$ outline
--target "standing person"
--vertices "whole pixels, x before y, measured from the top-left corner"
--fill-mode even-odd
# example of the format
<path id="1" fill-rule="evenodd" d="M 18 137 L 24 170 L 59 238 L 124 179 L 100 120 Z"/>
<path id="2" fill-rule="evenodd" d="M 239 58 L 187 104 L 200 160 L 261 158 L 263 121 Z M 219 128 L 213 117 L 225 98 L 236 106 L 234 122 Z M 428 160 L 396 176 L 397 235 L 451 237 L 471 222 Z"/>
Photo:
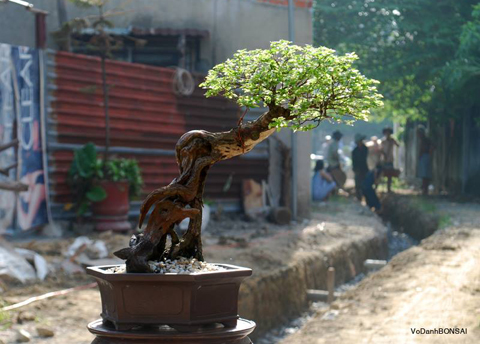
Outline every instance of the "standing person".
<path id="1" fill-rule="evenodd" d="M 383 167 L 383 172 L 387 179 L 387 189 L 390 194 L 391 189 L 392 177 L 399 176 L 397 172 L 394 168 L 394 147 L 399 145 L 397 141 L 391 136 L 393 133 L 393 129 L 389 127 L 383 128 L 383 134 L 384 136 L 381 142 L 382 157 Z"/>
<path id="2" fill-rule="evenodd" d="M 328 148 L 331 142 L 332 137 L 330 135 L 326 135 L 325 137 L 325 141 L 322 143 L 321 148 L 323 157 L 326 157 L 328 153 Z"/>
<path id="3" fill-rule="evenodd" d="M 342 137 L 343 136 L 341 132 L 337 130 L 337 131 L 333 132 L 332 137 L 332 141 L 328 147 L 327 154 L 328 169 L 327 170 L 332 176 L 338 187 L 341 188 L 344 184 L 346 180 L 346 174 L 342 171 L 341 166 L 341 158 L 339 152 L 339 144 Z"/>
<path id="4" fill-rule="evenodd" d="M 376 168 L 368 172 L 363 182 L 362 187 L 363 194 L 365 198 L 367 205 L 370 209 L 373 208 L 378 212 L 381 210 L 381 204 L 375 190 L 381 178 L 383 170 L 381 165 L 378 165 Z"/>
<path id="5" fill-rule="evenodd" d="M 381 144 L 380 146 L 381 140 L 379 140 L 377 136 L 372 136 L 369 141 L 365 143 L 365 144 L 369 151 L 367 161 L 368 166 L 369 170 L 371 170 L 375 168 L 381 161 L 382 155 Z"/>
<path id="6" fill-rule="evenodd" d="M 422 195 L 428 195 L 428 190 L 430 182 L 432 178 L 431 156 L 433 151 L 433 146 L 430 139 L 426 135 L 425 128 L 421 125 L 417 130 L 417 135 L 419 142 L 419 152 L 417 170 L 417 177 L 422 179 Z"/>
<path id="7" fill-rule="evenodd" d="M 355 182 L 356 196 L 359 201 L 363 200 L 362 199 L 362 188 L 363 182 L 369 170 L 367 163 L 367 158 L 369 153 L 368 148 L 364 145 L 365 135 L 356 133 L 355 136 L 355 140 L 356 146 L 352 152 L 352 168 L 355 175 Z"/>
<path id="8" fill-rule="evenodd" d="M 312 197 L 314 201 L 322 201 L 326 199 L 336 188 L 336 184 L 333 179 L 324 169 L 324 161 L 319 159 L 316 163 L 314 170 L 314 174 L 312 180 Z"/>

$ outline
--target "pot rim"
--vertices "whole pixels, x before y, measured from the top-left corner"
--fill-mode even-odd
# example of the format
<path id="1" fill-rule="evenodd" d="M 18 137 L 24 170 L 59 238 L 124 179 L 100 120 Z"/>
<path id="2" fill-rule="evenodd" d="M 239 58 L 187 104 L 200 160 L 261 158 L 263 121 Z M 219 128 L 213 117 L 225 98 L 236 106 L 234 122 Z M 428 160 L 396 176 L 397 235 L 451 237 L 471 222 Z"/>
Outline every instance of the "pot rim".
<path id="1" fill-rule="evenodd" d="M 165 274 L 153 273 L 115 273 L 105 271 L 108 269 L 122 265 L 123 264 L 106 265 L 87 267 L 87 274 L 88 274 L 101 279 L 115 281 L 159 281 L 157 282 L 166 281 L 184 282 L 215 279 L 239 277 L 247 277 L 252 275 L 252 269 L 228 264 L 218 263 L 211 263 L 213 264 L 228 269 L 221 271 L 216 271 L 200 272 L 189 274 L 183 274 L 169 273 Z"/>

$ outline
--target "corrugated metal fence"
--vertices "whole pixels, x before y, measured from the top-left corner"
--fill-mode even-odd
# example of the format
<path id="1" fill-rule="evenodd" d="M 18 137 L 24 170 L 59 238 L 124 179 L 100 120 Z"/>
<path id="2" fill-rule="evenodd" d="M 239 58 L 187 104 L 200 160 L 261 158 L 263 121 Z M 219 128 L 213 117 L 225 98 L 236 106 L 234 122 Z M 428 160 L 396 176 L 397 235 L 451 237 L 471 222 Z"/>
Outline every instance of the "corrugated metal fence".
<path id="1" fill-rule="evenodd" d="M 118 156 L 138 159 L 145 183 L 144 194 L 168 183 L 176 176 L 178 171 L 174 157 L 174 147 L 177 140 L 184 132 L 194 129 L 217 131 L 226 130 L 236 125 L 240 113 L 237 105 L 220 98 L 205 99 L 202 90 L 197 87 L 192 95 L 187 97 L 176 96 L 172 87 L 174 70 L 116 61 L 107 61 L 107 82 L 109 86 L 109 99 L 112 153 Z M 62 208 L 71 200 L 71 192 L 67 182 L 67 174 L 73 155 L 73 150 L 88 142 L 94 142 L 99 150 L 103 149 L 105 127 L 100 64 L 100 58 L 63 52 L 49 51 L 47 62 L 48 107 L 47 112 L 47 130 L 49 177 L 52 207 L 54 218 L 69 216 Z M 206 198 L 218 200 L 235 208 L 239 207 L 241 195 L 241 182 L 243 178 L 268 179 L 268 146 L 264 143 L 247 155 L 217 164 L 211 170 L 206 188 Z M 136 214 L 140 200 L 132 203 L 132 214 Z M 227 179 L 231 179 L 231 188 L 223 190 Z M 203 77 L 195 75 L 197 85 Z"/>
<path id="2" fill-rule="evenodd" d="M 480 196 L 480 109 L 477 107 L 473 107 L 466 111 L 459 119 L 452 119 L 443 123 L 430 123 L 428 129 L 434 148 L 432 163 L 433 182 L 436 191 L 452 193 L 453 194 L 462 194 Z M 405 174 L 408 179 L 413 180 L 416 176 L 416 168 L 418 157 L 418 144 L 416 136 L 417 123 L 409 123 L 406 132 L 406 159 Z"/>

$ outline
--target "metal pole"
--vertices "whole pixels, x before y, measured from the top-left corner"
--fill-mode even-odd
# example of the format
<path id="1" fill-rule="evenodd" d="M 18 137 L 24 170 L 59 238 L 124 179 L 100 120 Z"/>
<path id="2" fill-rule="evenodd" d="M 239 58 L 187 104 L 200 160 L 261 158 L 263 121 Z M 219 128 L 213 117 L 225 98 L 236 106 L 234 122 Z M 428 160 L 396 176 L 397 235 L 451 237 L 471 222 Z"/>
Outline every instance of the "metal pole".
<path id="1" fill-rule="evenodd" d="M 48 158 L 47 135 L 46 104 L 46 73 L 45 73 L 47 64 L 46 59 L 47 54 L 44 49 L 39 51 L 39 61 L 40 83 L 40 119 L 41 131 L 42 153 L 42 159 L 44 174 L 44 181 L 46 196 L 46 203 L 47 215 L 48 223 L 53 227 L 53 218 L 51 210 L 51 198 L 49 173 L 48 164 Z"/>
<path id="2" fill-rule="evenodd" d="M 35 16 L 36 36 L 36 48 L 39 49 L 45 49 L 46 45 L 47 34 L 46 31 L 46 14 L 42 12 L 34 12 Z"/>
<path id="3" fill-rule="evenodd" d="M 294 19 L 294 4 L 293 0 L 288 0 L 288 15 L 289 35 L 289 40 L 293 43 L 295 40 L 295 32 L 294 28 L 295 24 Z"/>
<path id="4" fill-rule="evenodd" d="M 291 146 L 292 168 L 292 216 L 293 220 L 297 220 L 297 196 L 298 192 L 297 187 L 298 173 L 297 162 L 298 164 L 297 153 L 297 138 L 294 132 L 291 130 Z M 289 35 L 289 39 L 293 44 L 295 41 L 295 34 L 294 9 L 294 5 L 293 0 L 288 0 L 288 21 Z"/>

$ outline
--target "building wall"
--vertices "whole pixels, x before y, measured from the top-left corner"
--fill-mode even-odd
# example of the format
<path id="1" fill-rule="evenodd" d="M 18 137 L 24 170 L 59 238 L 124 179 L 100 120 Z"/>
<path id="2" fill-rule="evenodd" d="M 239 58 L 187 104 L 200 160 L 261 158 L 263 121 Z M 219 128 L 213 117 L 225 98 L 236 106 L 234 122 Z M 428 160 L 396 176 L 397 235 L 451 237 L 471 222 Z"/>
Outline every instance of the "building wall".
<path id="1" fill-rule="evenodd" d="M 182 134 L 193 129 L 201 129 L 215 132 L 228 130 L 236 124 L 240 115 L 238 107 L 234 103 L 219 97 L 206 99 L 198 87 L 191 96 L 176 96 L 172 89 L 173 70 L 169 69 L 108 60 L 106 66 L 108 82 L 111 86 L 109 100 L 110 132 L 111 153 L 113 157 L 135 158 L 141 167 L 144 185 L 142 198 L 158 187 L 168 184 L 178 175 L 174 149 L 176 143 Z M 64 215 L 63 209 L 65 204 L 71 201 L 71 189 L 66 180 L 73 156 L 73 150 L 88 142 L 94 142 L 100 150 L 104 146 L 105 128 L 100 62 L 100 58 L 64 52 L 48 53 L 49 103 L 47 114 L 47 129 L 51 199 L 55 215 Z M 239 209 L 242 192 L 242 180 L 252 178 L 259 182 L 268 178 L 268 145 L 262 142 L 252 152 L 217 164 L 210 169 L 206 185 L 205 198 L 213 200 L 221 200 L 224 209 Z M 224 186 L 229 179 L 230 186 L 227 191 Z M 196 79 L 197 83 L 204 78 L 200 76 Z"/>
<path id="2" fill-rule="evenodd" d="M 4 43 L 21 46 L 35 47 L 35 15 L 31 12 L 27 11 L 24 7 L 11 3 L 4 3 L 0 2 L 0 43 Z M 57 4 L 57 0 L 33 0 L 29 3 L 35 4 L 33 7 L 50 12 L 47 18 L 47 32 L 50 32 L 58 28 Z M 48 37 L 47 38 L 53 45 L 53 41 Z"/>
<path id="3" fill-rule="evenodd" d="M 204 41 L 201 53 L 205 66 L 208 68 L 227 59 L 238 49 L 266 48 L 272 40 L 288 39 L 288 2 L 284 0 L 139 0 L 132 1 L 111 0 L 108 6 L 114 8 L 123 5 L 119 10 L 124 12 L 120 15 L 113 16 L 109 19 L 118 27 L 136 26 L 150 28 L 168 28 L 181 29 L 188 28 L 208 30 L 211 36 Z M 0 8 L 0 42 L 31 46 L 35 46 L 34 15 L 13 4 L 2 4 Z M 310 197 L 310 164 L 309 157 L 311 149 L 310 134 L 297 134 L 298 140 L 298 202 L 299 216 L 308 217 Z M 79 9 L 66 0 L 31 0 L 35 7 L 49 12 L 47 19 L 47 32 L 51 32 L 59 28 L 59 7 L 64 2 L 68 19 L 94 14 L 94 10 Z M 311 0 L 295 0 L 295 44 L 312 44 Z M 281 186 L 281 179 L 273 169 L 269 181 L 274 191 L 278 193 Z M 280 159 L 277 149 L 270 149 L 271 157 L 270 168 L 275 167 Z M 276 135 L 290 146 L 290 131 L 284 130 Z M 55 43 L 49 35 L 47 42 L 47 47 L 55 49 Z"/>
<path id="4" fill-rule="evenodd" d="M 211 33 L 202 48 L 202 57 L 210 67 L 229 58 L 235 52 L 240 49 L 267 48 L 271 40 L 288 39 L 288 13 L 286 5 L 265 3 L 255 0 L 174 0 L 137 0 L 129 2 L 122 8 L 127 13 L 110 18 L 117 27 L 137 26 L 142 27 L 183 29 L 187 28 L 207 30 Z M 296 6 L 295 15 L 295 41 L 299 44 L 312 43 L 312 26 L 311 13 L 308 8 Z M 87 12 L 68 3 L 67 10 L 69 18 L 80 17 Z M 110 7 L 118 6 L 126 2 L 119 0 L 111 0 Z"/>
<path id="5" fill-rule="evenodd" d="M 108 8 L 123 11 L 122 15 L 116 15 L 109 18 L 117 27 L 124 27 L 135 26 L 149 28 L 170 28 L 179 29 L 188 28 L 210 30 L 210 37 L 205 43 L 202 50 L 202 57 L 211 65 L 224 61 L 239 49 L 266 48 L 271 40 L 288 39 L 288 13 L 285 1 L 241 0 L 137 0 L 128 2 L 121 0 L 111 0 L 108 4 Z M 0 4 L 0 42 L 18 45 L 35 46 L 35 26 L 34 15 L 20 6 L 11 4 Z M 97 13 L 94 9 L 88 10 L 78 8 L 66 0 L 29 0 L 36 8 L 48 11 L 47 22 L 47 31 L 52 32 L 59 28 L 58 4 L 64 1 L 68 19 Z M 312 31 L 311 12 L 304 0 L 296 1 L 295 20 L 295 41 L 299 44 L 312 43 Z M 48 36 L 48 47 L 56 48 L 54 41 Z"/>

